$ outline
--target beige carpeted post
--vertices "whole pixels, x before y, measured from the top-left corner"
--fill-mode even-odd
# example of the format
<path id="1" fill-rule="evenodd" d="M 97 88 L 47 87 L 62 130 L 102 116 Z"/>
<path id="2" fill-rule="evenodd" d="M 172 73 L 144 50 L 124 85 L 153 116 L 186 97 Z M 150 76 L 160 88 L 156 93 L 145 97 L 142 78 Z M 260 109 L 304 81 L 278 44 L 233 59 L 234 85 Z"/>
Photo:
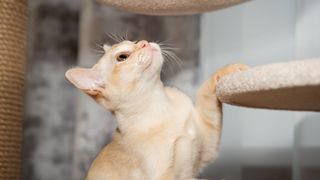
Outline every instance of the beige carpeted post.
<path id="1" fill-rule="evenodd" d="M 0 3 L 0 180 L 20 179 L 21 159 L 22 127 L 23 100 L 24 71 L 26 55 L 26 24 L 27 4 L 26 0 L 1 0 Z"/>

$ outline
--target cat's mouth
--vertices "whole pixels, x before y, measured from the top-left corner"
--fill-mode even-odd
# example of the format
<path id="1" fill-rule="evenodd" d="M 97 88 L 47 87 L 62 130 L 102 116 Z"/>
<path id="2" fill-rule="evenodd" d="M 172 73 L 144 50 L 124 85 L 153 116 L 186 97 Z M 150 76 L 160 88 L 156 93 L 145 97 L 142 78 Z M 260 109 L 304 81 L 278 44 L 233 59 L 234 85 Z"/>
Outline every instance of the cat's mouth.
<path id="1" fill-rule="evenodd" d="M 161 68 L 162 61 L 161 58 L 162 58 L 161 49 L 159 45 L 153 42 L 152 42 L 143 41 L 138 44 L 142 50 L 141 55 L 144 56 L 138 63 L 143 66 L 143 72 L 146 72 L 150 73 L 157 70 L 157 69 Z"/>

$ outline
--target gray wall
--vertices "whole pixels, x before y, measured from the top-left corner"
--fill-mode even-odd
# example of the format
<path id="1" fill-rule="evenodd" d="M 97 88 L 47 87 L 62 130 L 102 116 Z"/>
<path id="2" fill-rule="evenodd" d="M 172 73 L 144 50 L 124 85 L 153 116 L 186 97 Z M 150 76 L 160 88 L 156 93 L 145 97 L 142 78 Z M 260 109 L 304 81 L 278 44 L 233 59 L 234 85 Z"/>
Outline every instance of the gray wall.
<path id="1" fill-rule="evenodd" d="M 79 4 L 75 1 L 49 1 L 31 0 L 29 3 L 29 19 L 28 56 L 26 78 L 26 100 L 24 126 L 23 165 L 23 179 L 67 180 L 71 179 L 72 150 L 74 126 L 75 122 L 75 98 L 73 88 L 65 81 L 64 74 L 69 67 L 75 65 L 77 60 L 78 46 L 78 26 Z"/>

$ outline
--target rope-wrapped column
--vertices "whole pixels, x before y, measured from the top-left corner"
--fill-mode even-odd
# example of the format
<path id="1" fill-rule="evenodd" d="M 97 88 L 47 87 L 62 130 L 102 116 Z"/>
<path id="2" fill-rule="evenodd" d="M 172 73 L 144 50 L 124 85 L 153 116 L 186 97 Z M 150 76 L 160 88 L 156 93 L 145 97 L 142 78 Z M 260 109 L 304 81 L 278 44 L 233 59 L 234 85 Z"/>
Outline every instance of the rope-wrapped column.
<path id="1" fill-rule="evenodd" d="M 22 129 L 23 102 L 24 76 L 26 53 L 26 40 L 27 0 L 1 0 L 0 3 L 0 180 L 16 179 L 20 179 L 21 159 Z"/>

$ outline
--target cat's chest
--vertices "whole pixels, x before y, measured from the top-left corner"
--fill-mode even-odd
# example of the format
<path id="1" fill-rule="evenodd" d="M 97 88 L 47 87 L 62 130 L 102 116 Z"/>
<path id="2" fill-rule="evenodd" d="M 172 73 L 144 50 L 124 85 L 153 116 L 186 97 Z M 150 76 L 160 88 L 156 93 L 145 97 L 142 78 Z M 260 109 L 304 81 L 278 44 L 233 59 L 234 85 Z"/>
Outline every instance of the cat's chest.
<path id="1" fill-rule="evenodd" d="M 136 151 L 141 158 L 143 171 L 150 175 L 150 177 L 159 177 L 164 174 L 168 171 L 175 171 L 171 168 L 175 166 L 174 163 L 179 162 L 181 158 L 183 159 L 186 157 L 177 156 L 177 153 L 180 153 L 182 148 L 184 152 L 181 154 L 191 155 L 188 153 L 184 153 L 185 151 L 190 152 L 192 148 L 193 144 L 192 138 L 193 139 L 195 138 L 194 129 L 187 127 L 189 123 L 185 122 L 171 122 L 173 123 L 163 124 L 150 130 L 147 134 L 143 134 L 143 136 L 138 147 L 136 147 Z M 181 139 L 186 137 L 191 140 L 189 144 L 185 145 L 181 145 L 180 142 Z M 191 164 L 193 163 L 189 162 Z"/>
<path id="2" fill-rule="evenodd" d="M 166 173 L 166 172 L 169 168 L 174 160 L 173 161 L 175 152 L 174 154 L 175 149 L 174 146 L 175 142 L 178 137 L 178 133 L 173 134 L 169 135 L 169 133 L 165 134 L 159 134 L 155 137 L 151 137 L 146 140 L 141 145 L 139 149 L 136 150 L 141 158 L 141 165 L 142 171 L 146 173 L 147 180 L 148 179 L 160 179 L 161 176 Z"/>

